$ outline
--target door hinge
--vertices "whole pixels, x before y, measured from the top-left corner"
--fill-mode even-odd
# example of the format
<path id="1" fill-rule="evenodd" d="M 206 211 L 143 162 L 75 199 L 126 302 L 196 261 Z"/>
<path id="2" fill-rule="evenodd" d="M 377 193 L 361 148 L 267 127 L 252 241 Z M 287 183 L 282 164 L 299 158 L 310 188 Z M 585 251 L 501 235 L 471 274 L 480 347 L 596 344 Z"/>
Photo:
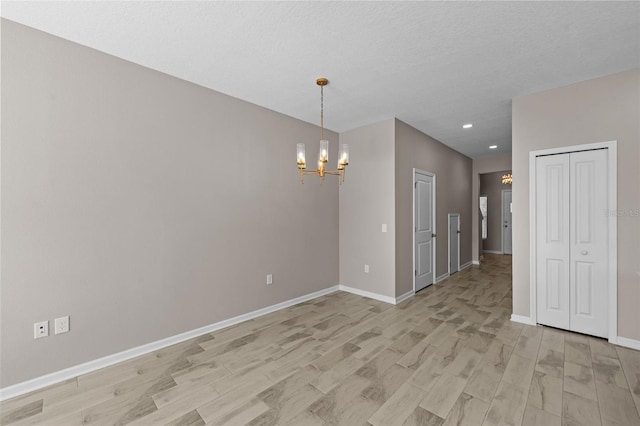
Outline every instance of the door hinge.
<path id="1" fill-rule="evenodd" d="M 417 276 L 417 270 L 414 270 L 414 276 Z"/>

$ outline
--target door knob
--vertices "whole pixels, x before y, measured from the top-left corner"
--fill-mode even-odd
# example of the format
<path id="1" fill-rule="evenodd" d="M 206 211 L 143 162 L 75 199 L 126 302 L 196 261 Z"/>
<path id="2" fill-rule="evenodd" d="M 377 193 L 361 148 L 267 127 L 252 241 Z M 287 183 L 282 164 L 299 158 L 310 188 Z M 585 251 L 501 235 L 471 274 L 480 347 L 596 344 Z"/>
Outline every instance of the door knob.
<path id="1" fill-rule="evenodd" d="M 588 253 L 588 251 L 584 250 L 580 253 L 583 255 L 587 255 Z"/>

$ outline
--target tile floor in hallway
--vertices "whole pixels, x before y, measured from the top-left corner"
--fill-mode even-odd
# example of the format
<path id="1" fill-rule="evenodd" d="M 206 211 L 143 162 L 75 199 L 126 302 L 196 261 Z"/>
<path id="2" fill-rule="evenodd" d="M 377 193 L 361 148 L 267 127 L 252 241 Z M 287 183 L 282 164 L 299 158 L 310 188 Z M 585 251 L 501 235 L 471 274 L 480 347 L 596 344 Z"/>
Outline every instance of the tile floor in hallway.
<path id="1" fill-rule="evenodd" d="M 418 293 L 415 297 L 395 306 L 343 292 L 334 293 L 47 388 L 1 403 L 1 424 L 84 425 L 138 424 L 143 425 L 370 425 L 379 426 L 406 425 L 640 425 L 640 352 L 612 345 L 604 340 L 547 328 L 511 323 L 511 257 L 492 255 L 479 267 L 471 267 Z"/>

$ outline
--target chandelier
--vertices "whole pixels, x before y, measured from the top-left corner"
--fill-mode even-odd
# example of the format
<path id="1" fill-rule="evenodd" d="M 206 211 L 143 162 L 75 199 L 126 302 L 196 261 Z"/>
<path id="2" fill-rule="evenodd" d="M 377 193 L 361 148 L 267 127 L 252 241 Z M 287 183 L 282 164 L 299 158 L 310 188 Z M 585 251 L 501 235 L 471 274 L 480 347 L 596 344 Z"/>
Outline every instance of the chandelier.
<path id="1" fill-rule="evenodd" d="M 502 176 L 502 183 L 506 185 L 508 184 L 512 184 L 512 175 L 511 173 L 507 173 Z"/>
<path id="2" fill-rule="evenodd" d="M 328 83 L 327 78 L 318 78 L 316 84 L 320 86 L 321 96 L 320 123 L 320 141 L 318 161 L 318 166 L 317 170 L 306 170 L 305 143 L 297 143 L 297 164 L 300 174 L 301 183 L 304 183 L 304 174 L 318 174 L 322 183 L 326 174 L 338 176 L 340 184 L 344 183 L 345 169 L 349 162 L 349 148 L 347 144 L 340 145 L 338 157 L 337 170 L 327 170 L 326 165 L 328 161 L 328 155 L 329 141 L 324 139 L 324 124 L 323 95 L 323 89 Z"/>

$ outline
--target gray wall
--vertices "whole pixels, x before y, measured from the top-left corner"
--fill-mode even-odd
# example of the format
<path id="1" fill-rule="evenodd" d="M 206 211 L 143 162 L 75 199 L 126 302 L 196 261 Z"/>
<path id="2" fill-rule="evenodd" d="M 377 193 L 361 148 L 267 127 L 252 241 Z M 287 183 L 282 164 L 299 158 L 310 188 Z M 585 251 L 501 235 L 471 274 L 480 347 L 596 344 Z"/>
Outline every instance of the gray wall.
<path id="1" fill-rule="evenodd" d="M 629 71 L 595 79 L 560 88 L 513 99 L 513 222 L 513 310 L 516 315 L 529 316 L 529 274 L 530 270 L 529 233 L 529 152 L 533 150 L 599 142 L 617 140 L 618 210 L 621 214 L 618 219 L 618 335 L 640 341 L 640 266 L 640 214 L 640 157 L 640 69 Z"/>
<path id="2" fill-rule="evenodd" d="M 472 174 L 472 260 L 479 263 L 480 254 L 482 250 L 482 243 L 480 222 L 479 201 L 480 174 L 482 174 L 511 169 L 511 154 L 505 155 L 477 158 L 473 159 Z"/>
<path id="3" fill-rule="evenodd" d="M 502 252 L 502 225 L 502 190 L 511 190 L 511 185 L 504 185 L 501 180 L 503 175 L 511 170 L 497 172 L 484 174 L 480 174 L 480 195 L 486 195 L 488 198 L 488 211 L 487 216 L 488 220 L 487 233 L 487 239 L 483 240 L 483 250 L 496 251 Z"/>
<path id="4" fill-rule="evenodd" d="M 318 127 L 28 28 L 3 19 L 2 23 L 1 270 L 1 387 L 6 386 L 248 312 L 338 284 L 338 183 L 329 179 L 322 187 L 312 176 L 301 186 L 294 161 L 296 142 L 306 141 L 312 158 L 319 138 Z M 33 322 L 71 315 L 71 333 L 33 340 Z M 334 155 L 337 151 L 337 134 L 326 131 Z M 265 286 L 265 274 L 274 273 L 274 285 Z"/>
<path id="5" fill-rule="evenodd" d="M 436 203 L 437 231 L 442 242 L 437 245 L 436 271 L 438 276 L 448 273 L 447 213 L 461 213 L 461 264 L 471 261 L 471 159 L 447 147 L 434 139 L 397 119 L 391 119 L 339 134 L 341 143 L 350 143 L 351 160 L 346 177 L 347 181 L 340 189 L 340 284 L 390 297 L 398 297 L 413 289 L 413 169 L 417 168 L 435 173 L 437 180 Z M 385 222 L 388 226 L 388 233 L 382 233 L 380 227 Z M 364 264 L 370 264 L 370 274 L 363 273 Z"/>
<path id="6" fill-rule="evenodd" d="M 349 131 L 340 134 L 340 142 L 349 144 L 350 154 L 350 163 L 346 171 L 346 181 L 340 188 L 340 222 L 340 284 L 390 297 L 395 297 L 394 278 L 395 274 L 394 183 L 394 120 L 391 119 Z M 387 224 L 388 233 L 381 233 L 382 223 Z M 364 264 L 370 265 L 370 273 L 364 273 Z"/>
<path id="7" fill-rule="evenodd" d="M 396 296 L 401 295 L 413 289 L 413 168 L 436 173 L 436 235 L 438 235 L 436 251 L 436 275 L 440 276 L 448 272 L 448 213 L 460 213 L 461 240 L 460 245 L 460 265 L 471 261 L 471 230 L 472 160 L 425 134 L 399 120 L 395 120 L 395 174 L 396 238 Z"/>

